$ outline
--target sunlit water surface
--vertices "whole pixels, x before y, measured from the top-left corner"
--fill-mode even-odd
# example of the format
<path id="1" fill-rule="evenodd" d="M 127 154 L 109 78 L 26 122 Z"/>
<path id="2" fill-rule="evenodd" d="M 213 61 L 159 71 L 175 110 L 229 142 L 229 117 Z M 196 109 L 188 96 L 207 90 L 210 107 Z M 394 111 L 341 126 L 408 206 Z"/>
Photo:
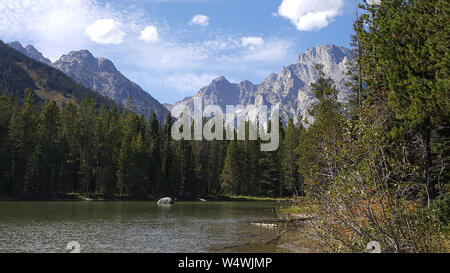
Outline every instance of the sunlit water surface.
<path id="1" fill-rule="evenodd" d="M 80 242 L 82 252 L 94 252 L 157 253 L 212 252 L 274 252 L 272 248 L 263 248 L 241 247 L 248 243 L 263 242 L 273 237 L 276 231 L 253 225 L 250 223 L 270 221 L 275 217 L 276 204 L 268 202 L 179 202 L 169 207 L 159 207 L 153 202 L 0 202 L 0 252 L 67 252 L 66 245 L 71 241 Z"/>

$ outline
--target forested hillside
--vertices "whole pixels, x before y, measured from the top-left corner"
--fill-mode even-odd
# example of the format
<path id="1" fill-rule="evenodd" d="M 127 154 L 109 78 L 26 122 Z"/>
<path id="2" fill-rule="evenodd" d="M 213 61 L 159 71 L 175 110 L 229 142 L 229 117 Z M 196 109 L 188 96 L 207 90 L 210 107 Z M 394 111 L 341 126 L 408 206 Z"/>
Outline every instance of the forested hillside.
<path id="1" fill-rule="evenodd" d="M 170 116 L 162 124 L 153 116 L 150 120 L 133 113 L 134 102 L 130 99 L 127 111 L 123 111 L 110 100 L 76 83 L 61 72 L 25 56 L 2 43 L 0 47 L 1 80 L 1 96 L 0 106 L 2 110 L 0 129 L 1 133 L 0 193 L 17 196 L 53 192 L 58 193 L 75 192 L 107 195 L 122 194 L 132 197 L 154 197 L 165 195 L 194 197 L 227 193 L 240 195 L 281 196 L 294 194 L 293 181 L 284 185 L 280 179 L 281 171 L 279 167 L 281 153 L 260 153 L 258 142 L 248 141 L 233 142 L 230 148 L 238 153 L 227 152 L 228 142 L 204 142 L 173 141 L 170 134 L 173 121 Z M 222 173 L 225 161 L 236 163 L 238 170 L 230 170 L 231 164 L 225 164 L 226 170 Z"/>
<path id="2" fill-rule="evenodd" d="M 286 140 L 286 148 L 272 153 L 261 153 L 259 141 L 233 141 L 229 144 L 225 141 L 174 141 L 171 135 L 172 119 L 169 115 L 163 126 L 159 122 L 154 114 L 149 121 L 130 110 L 122 113 L 115 108 L 97 107 L 94 99 L 84 99 L 79 106 L 70 103 L 61 110 L 54 101 L 47 101 L 42 109 L 35 103 L 33 92 L 28 90 L 23 104 L 19 105 L 10 97 L 1 97 L 0 106 L 2 113 L 0 124 L 0 139 L 2 154 L 0 165 L 1 176 L 0 190 L 3 194 L 21 196 L 32 193 L 65 192 L 92 193 L 111 196 L 115 194 L 122 194 L 135 198 L 154 197 L 165 195 L 190 197 L 216 195 L 226 193 L 239 195 L 282 196 L 298 193 L 301 189 L 292 160 L 282 163 L 289 167 L 286 173 L 280 168 L 281 158 L 291 158 L 296 142 L 292 130 L 296 130 L 291 120 L 286 132 L 290 138 Z"/>

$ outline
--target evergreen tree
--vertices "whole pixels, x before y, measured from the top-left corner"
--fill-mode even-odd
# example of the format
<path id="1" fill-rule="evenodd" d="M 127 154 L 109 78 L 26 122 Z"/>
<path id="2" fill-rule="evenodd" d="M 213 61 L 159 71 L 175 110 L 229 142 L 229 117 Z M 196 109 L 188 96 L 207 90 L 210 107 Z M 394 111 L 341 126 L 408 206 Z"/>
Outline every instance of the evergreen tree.
<path id="1" fill-rule="evenodd" d="M 21 195 L 26 190 L 25 179 L 26 168 L 30 160 L 33 153 L 36 140 L 36 133 L 38 124 L 38 120 L 36 106 L 34 103 L 34 96 L 31 90 L 27 89 L 25 92 L 25 100 L 23 106 L 13 114 L 9 126 L 8 139 L 11 157 L 11 167 L 9 176 L 11 180 L 12 185 L 11 193 L 18 195 Z"/>
<path id="2" fill-rule="evenodd" d="M 10 181 L 8 174 L 11 168 L 11 157 L 8 138 L 9 132 L 9 126 L 11 118 L 14 113 L 18 111 L 18 107 L 14 101 L 10 98 L 1 96 L 0 99 L 0 156 L 0 194 L 5 193 L 10 193 L 12 190 L 12 184 L 8 182 Z"/>
<path id="3" fill-rule="evenodd" d="M 79 175 L 81 159 L 80 135 L 81 131 L 81 121 L 78 112 L 78 107 L 74 104 L 70 103 L 64 107 L 61 113 L 61 123 L 62 127 L 61 132 L 61 149 L 63 152 L 63 162 L 61 172 L 61 176 L 63 179 L 63 183 L 62 188 L 68 192 L 78 191 Z"/>
<path id="4" fill-rule="evenodd" d="M 234 140 L 229 143 L 227 150 L 223 169 L 220 178 L 223 192 L 230 194 L 239 194 L 239 188 L 238 184 L 241 179 L 241 173 L 239 163 L 240 165 L 240 156 L 238 146 L 238 140 Z"/>
<path id="5" fill-rule="evenodd" d="M 357 28 L 363 54 L 358 60 L 367 94 L 371 105 L 388 105 L 386 115 L 392 115 L 390 122 L 390 129 L 392 133 L 403 132 L 405 139 L 412 147 L 421 148 L 413 152 L 417 164 L 421 169 L 429 203 L 441 193 L 444 188 L 440 182 L 441 172 L 434 170 L 433 165 L 437 162 L 444 164 L 448 159 L 445 152 L 433 149 L 443 137 L 442 133 L 448 131 L 450 118 L 449 113 L 450 84 L 449 79 L 450 55 L 448 49 L 448 32 L 449 8 L 448 1 L 442 0 L 416 1 L 397 0 L 399 1 L 384 1 L 378 5 L 370 5 L 366 2 L 362 7 L 367 12 L 361 17 L 362 23 L 368 27 Z"/>
<path id="6" fill-rule="evenodd" d="M 162 134 L 162 145 L 161 149 L 162 161 L 161 167 L 162 177 L 162 182 L 159 188 L 159 192 L 166 195 L 175 195 L 179 194 L 180 185 L 181 181 L 181 167 L 178 158 L 180 157 L 175 154 L 176 144 L 172 139 L 171 132 L 174 121 L 170 113 L 166 118 Z"/>
<path id="7" fill-rule="evenodd" d="M 161 129 L 155 113 L 153 113 L 149 121 L 149 124 L 147 132 L 146 143 L 148 154 L 149 161 L 147 163 L 148 165 L 146 169 L 148 170 L 149 174 L 148 174 L 151 185 L 150 193 L 157 194 L 163 182 L 162 172 L 162 166 L 161 145 L 162 141 L 161 136 Z"/>
<path id="8" fill-rule="evenodd" d="M 259 155 L 259 186 L 258 195 L 269 196 L 275 197 L 276 196 L 281 196 L 283 191 L 282 176 L 280 153 L 280 148 L 276 151 L 268 152 L 260 152 Z M 280 125 L 279 132 L 280 141 L 283 142 L 284 136 L 284 129 Z M 268 123 L 268 130 L 271 131 L 272 129 L 272 124 L 270 120 Z M 279 123 L 282 124 L 282 122 Z"/>
<path id="9" fill-rule="evenodd" d="M 149 192 L 150 185 L 148 185 L 149 179 L 148 177 L 149 173 L 147 170 L 148 157 L 144 136 L 146 132 L 145 124 L 141 118 L 129 110 L 128 113 L 122 118 L 123 128 L 122 126 L 123 136 L 118 161 L 118 170 L 117 174 L 118 178 L 118 187 L 122 193 L 131 195 L 132 196 L 142 196 Z"/>
<path id="10" fill-rule="evenodd" d="M 325 186 L 330 185 L 338 173 L 340 168 L 339 155 L 339 148 L 344 135 L 345 121 L 341 105 L 337 101 L 337 91 L 332 80 L 324 78 L 323 70 L 323 66 L 319 65 L 317 67 L 320 78 L 311 87 L 315 95 L 319 102 L 315 104 L 309 112 L 314 118 L 314 123 L 310 126 L 306 132 L 300 134 L 300 138 L 299 145 L 296 151 L 299 156 L 298 162 L 299 172 L 301 176 L 307 178 L 310 188 L 310 193 L 316 194 L 315 189 L 320 189 L 316 186 Z"/>
<path id="11" fill-rule="evenodd" d="M 56 192 L 61 190 L 61 180 L 60 176 L 61 162 L 62 157 L 60 147 L 60 133 L 61 129 L 60 114 L 60 110 L 54 101 L 50 102 L 46 102 L 40 115 L 36 137 L 36 144 L 34 148 L 33 154 L 28 163 L 28 166 L 26 174 L 26 190 L 31 192 L 35 191 L 42 192 Z"/>
<path id="12" fill-rule="evenodd" d="M 117 165 L 121 136 L 121 128 L 119 124 L 119 117 L 117 112 L 113 109 L 107 110 L 106 108 L 102 107 L 99 112 L 96 123 L 96 141 L 97 145 L 96 147 L 97 161 L 94 172 L 96 182 L 95 187 L 97 193 L 109 195 L 113 194 L 116 188 L 117 174 Z"/>
<path id="13" fill-rule="evenodd" d="M 261 192 L 260 174 L 263 169 L 268 166 L 260 166 L 259 158 L 262 156 L 260 150 L 260 140 L 250 140 L 250 130 L 258 131 L 258 125 L 254 122 L 247 122 L 246 126 L 247 136 L 247 140 L 242 142 L 242 153 L 244 161 L 241 166 L 244 166 L 243 171 L 242 169 L 244 179 L 243 183 L 247 183 L 244 191 L 241 187 L 241 190 L 243 190 L 242 194 L 251 195 L 261 195 L 268 194 L 265 192 Z"/>
<path id="14" fill-rule="evenodd" d="M 303 187 L 303 179 L 298 172 L 298 156 L 295 151 L 295 150 L 299 144 L 300 135 L 304 130 L 301 124 L 298 128 L 295 126 L 292 118 L 289 118 L 287 126 L 285 132 L 285 137 L 283 140 L 281 147 L 281 157 L 282 177 L 284 189 L 288 192 L 289 195 L 294 195 L 299 196 L 304 194 Z"/>
<path id="15" fill-rule="evenodd" d="M 95 101 L 92 99 L 84 99 L 79 108 L 80 128 L 78 142 L 79 140 L 80 156 L 80 164 L 79 175 L 78 192 L 95 192 L 95 186 L 94 171 L 96 159 L 96 140 L 95 136 L 96 128 L 96 116 Z"/>
<path id="16" fill-rule="evenodd" d="M 193 155 L 192 146 L 190 141 L 181 140 L 176 142 L 177 146 L 175 155 L 177 159 L 177 163 L 180 171 L 180 194 L 190 196 L 194 196 L 198 194 L 198 185 L 196 179 L 193 159 Z"/>
<path id="17" fill-rule="evenodd" d="M 206 161 L 206 176 L 205 181 L 207 189 L 207 194 L 218 195 L 221 191 L 220 176 L 223 168 L 227 149 L 227 141 L 218 141 L 216 140 L 206 144 L 208 148 L 206 155 L 204 157 L 204 161 Z"/>

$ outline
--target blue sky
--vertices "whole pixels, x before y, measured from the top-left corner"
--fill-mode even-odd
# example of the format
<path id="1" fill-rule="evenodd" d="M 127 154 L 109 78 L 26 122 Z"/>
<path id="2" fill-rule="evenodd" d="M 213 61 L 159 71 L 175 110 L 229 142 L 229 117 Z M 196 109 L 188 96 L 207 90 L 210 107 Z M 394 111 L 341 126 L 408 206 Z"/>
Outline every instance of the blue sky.
<path id="1" fill-rule="evenodd" d="M 210 83 L 215 78 L 222 75 L 235 83 L 246 79 L 258 84 L 270 73 L 278 73 L 282 67 L 296 62 L 298 54 L 311 47 L 331 43 L 348 47 L 354 11 L 354 0 L 130 0 L 126 1 L 110 0 L 1 0 L 0 5 L 0 39 L 6 42 L 17 40 L 25 44 L 32 44 L 53 61 L 72 50 L 89 49 L 94 55 L 111 59 L 122 73 L 140 85 L 161 102 L 173 103 L 196 93 L 198 89 Z"/>

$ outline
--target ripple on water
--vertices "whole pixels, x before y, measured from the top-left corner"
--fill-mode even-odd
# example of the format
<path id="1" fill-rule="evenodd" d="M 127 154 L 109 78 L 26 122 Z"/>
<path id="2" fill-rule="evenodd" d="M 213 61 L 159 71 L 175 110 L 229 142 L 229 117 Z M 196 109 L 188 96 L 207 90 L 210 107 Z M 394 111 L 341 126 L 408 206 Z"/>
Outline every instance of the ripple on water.
<path id="1" fill-rule="evenodd" d="M 79 241 L 83 252 L 144 252 L 148 253 L 195 252 L 207 252 L 219 249 L 223 246 L 266 239 L 273 235 L 274 231 L 269 231 L 250 225 L 251 222 L 268 220 L 273 218 L 276 204 L 263 202 L 222 203 L 218 202 L 186 203 L 177 203 L 173 207 L 161 209 L 152 202 L 51 202 L 47 203 L 31 202 L 0 202 L 0 252 L 48 252 L 52 253 L 65 252 L 67 243 L 71 241 Z"/>

